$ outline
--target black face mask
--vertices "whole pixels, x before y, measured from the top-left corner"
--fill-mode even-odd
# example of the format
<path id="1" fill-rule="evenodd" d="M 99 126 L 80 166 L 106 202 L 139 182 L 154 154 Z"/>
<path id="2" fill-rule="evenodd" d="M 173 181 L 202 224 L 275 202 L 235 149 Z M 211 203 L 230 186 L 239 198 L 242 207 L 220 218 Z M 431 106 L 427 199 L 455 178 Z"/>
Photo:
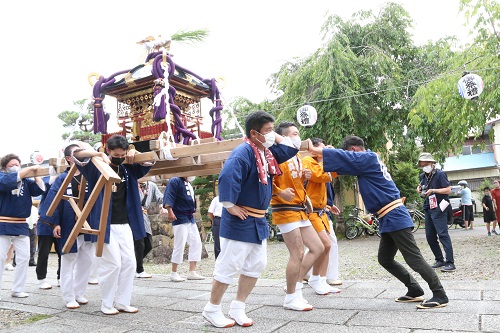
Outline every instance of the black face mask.
<path id="1" fill-rule="evenodd" d="M 115 165 L 119 165 L 123 163 L 125 160 L 125 158 L 110 157 L 112 158 L 110 159 L 111 163 Z"/>

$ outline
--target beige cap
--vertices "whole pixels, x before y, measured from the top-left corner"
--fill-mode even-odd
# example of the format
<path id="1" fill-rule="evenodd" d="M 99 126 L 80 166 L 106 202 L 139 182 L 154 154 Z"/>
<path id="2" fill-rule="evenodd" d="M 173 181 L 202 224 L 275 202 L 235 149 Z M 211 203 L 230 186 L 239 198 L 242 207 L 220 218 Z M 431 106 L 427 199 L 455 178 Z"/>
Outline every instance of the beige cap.
<path id="1" fill-rule="evenodd" d="M 422 152 L 424 153 L 421 153 L 418 160 L 419 162 L 424 161 L 432 162 L 436 163 L 436 162 L 430 153 Z"/>

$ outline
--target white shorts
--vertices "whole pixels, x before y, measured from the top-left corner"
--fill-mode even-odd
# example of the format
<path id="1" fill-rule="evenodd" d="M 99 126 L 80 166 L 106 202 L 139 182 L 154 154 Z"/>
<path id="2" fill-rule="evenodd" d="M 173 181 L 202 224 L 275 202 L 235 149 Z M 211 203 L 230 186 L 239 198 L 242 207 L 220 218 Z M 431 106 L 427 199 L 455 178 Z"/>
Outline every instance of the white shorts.
<path id="1" fill-rule="evenodd" d="M 282 224 L 278 224 L 279 229 L 281 232 L 282 233 L 287 233 L 292 231 L 298 228 L 306 227 L 308 226 L 312 226 L 311 222 L 308 220 L 299 220 L 301 221 L 288 223 Z"/>
<path id="2" fill-rule="evenodd" d="M 214 271 L 214 279 L 225 284 L 231 284 L 238 273 L 239 274 L 254 278 L 259 278 L 262 272 L 265 268 L 267 264 L 267 240 L 262 240 L 262 244 L 249 243 L 220 237 L 221 251 L 216 261 Z"/>

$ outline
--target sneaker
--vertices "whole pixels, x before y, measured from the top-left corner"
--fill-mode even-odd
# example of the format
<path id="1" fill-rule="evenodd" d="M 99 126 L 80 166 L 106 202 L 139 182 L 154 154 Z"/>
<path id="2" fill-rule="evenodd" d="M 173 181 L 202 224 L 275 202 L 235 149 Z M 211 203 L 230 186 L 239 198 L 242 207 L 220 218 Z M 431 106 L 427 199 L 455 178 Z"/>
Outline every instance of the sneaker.
<path id="1" fill-rule="evenodd" d="M 454 264 L 452 263 L 448 263 L 440 270 L 443 272 L 450 272 L 455 270 L 456 268 Z"/>
<path id="2" fill-rule="evenodd" d="M 308 282 L 308 285 L 319 295 L 326 295 L 330 293 L 329 288 L 327 290 L 327 287 L 322 284 L 319 278 L 312 279 L 314 278 L 312 277 L 311 277 Z"/>
<path id="3" fill-rule="evenodd" d="M 147 273 L 144 271 L 140 273 L 136 273 L 135 276 L 137 278 L 152 278 L 152 275 Z"/>
<path id="4" fill-rule="evenodd" d="M 190 280 L 203 280 L 207 277 L 205 277 L 199 274 L 195 271 L 189 271 L 188 276 L 187 274 L 187 279 Z"/>
<path id="5" fill-rule="evenodd" d="M 12 297 L 21 298 L 25 298 L 29 296 L 30 295 L 24 292 L 12 292 L 11 295 Z"/>
<path id="6" fill-rule="evenodd" d="M 341 285 L 344 283 L 340 280 L 328 279 L 326 281 L 329 285 L 338 286 L 336 285 Z"/>
<path id="7" fill-rule="evenodd" d="M 101 306 L 101 312 L 106 315 L 115 315 L 119 313 L 119 312 L 116 308 L 112 307 L 109 307 Z"/>
<path id="8" fill-rule="evenodd" d="M 80 304 L 80 305 L 84 305 L 88 303 L 89 301 L 89 300 L 82 296 L 77 296 L 76 298 L 76 302 Z"/>
<path id="9" fill-rule="evenodd" d="M 210 303 L 207 303 L 202 313 L 203 317 L 214 326 L 220 328 L 227 328 L 235 326 L 235 321 L 224 316 L 221 305 L 214 305 Z"/>
<path id="10" fill-rule="evenodd" d="M 341 290 L 335 287 L 329 285 L 326 281 L 327 281 L 326 277 L 320 277 L 320 280 L 321 282 L 330 293 L 340 293 L 341 291 Z"/>
<path id="11" fill-rule="evenodd" d="M 10 271 L 12 271 L 16 268 L 11 264 L 10 263 L 5 265 L 5 270 Z"/>
<path id="12" fill-rule="evenodd" d="M 88 284 L 93 285 L 97 285 L 98 283 L 98 279 L 96 278 L 91 278 L 88 280 Z"/>
<path id="13" fill-rule="evenodd" d="M 180 276 L 177 272 L 172 272 L 170 276 L 171 281 L 176 282 L 181 282 L 185 280 L 185 279 Z"/>
<path id="14" fill-rule="evenodd" d="M 48 283 L 47 283 L 45 279 L 41 280 L 39 280 L 39 289 L 47 290 L 52 288 L 52 285 Z"/>
<path id="15" fill-rule="evenodd" d="M 292 310 L 297 311 L 309 311 L 313 309 L 313 306 L 309 304 L 304 302 L 302 297 L 297 292 L 294 294 L 287 294 L 284 301 L 283 305 L 284 309 Z"/>
<path id="16" fill-rule="evenodd" d="M 491 236 L 491 232 L 489 232 L 488 231 L 487 236 Z"/>
<path id="17" fill-rule="evenodd" d="M 71 302 L 66 303 L 66 307 L 69 309 L 75 309 L 80 308 L 80 304 L 78 302 L 74 301 L 69 301 Z"/>
<path id="18" fill-rule="evenodd" d="M 248 327 L 253 325 L 253 320 L 248 317 L 245 312 L 245 303 L 239 301 L 233 300 L 230 305 L 229 316 L 231 318 L 240 326 L 244 327 Z"/>
<path id="19" fill-rule="evenodd" d="M 139 311 L 138 308 L 132 306 L 116 303 L 114 308 L 120 312 L 132 313 L 136 313 Z"/>
<path id="20" fill-rule="evenodd" d="M 434 268 L 438 268 L 444 266 L 445 266 L 445 262 L 437 260 L 436 260 L 434 264 L 430 267 Z"/>
<path id="21" fill-rule="evenodd" d="M 38 265 L 33 261 L 30 261 L 29 264 L 30 267 L 34 267 Z"/>
<path id="22" fill-rule="evenodd" d="M 492 233 L 496 235 L 498 235 L 498 234 L 495 229 L 494 231 L 493 229 Z"/>

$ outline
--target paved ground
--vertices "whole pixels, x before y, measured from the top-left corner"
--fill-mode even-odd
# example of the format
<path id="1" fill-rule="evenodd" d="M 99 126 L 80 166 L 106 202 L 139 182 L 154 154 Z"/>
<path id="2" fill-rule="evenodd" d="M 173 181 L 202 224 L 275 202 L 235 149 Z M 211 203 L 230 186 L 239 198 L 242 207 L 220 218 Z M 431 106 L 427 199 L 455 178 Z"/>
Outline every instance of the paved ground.
<path id="1" fill-rule="evenodd" d="M 309 312 L 296 312 L 282 309 L 284 280 L 260 280 L 247 302 L 247 313 L 255 322 L 254 326 L 246 328 L 215 329 L 201 317 L 201 310 L 209 298 L 211 280 L 171 283 L 167 275 L 156 275 L 151 279 L 136 279 L 134 288 L 132 304 L 141 310 L 136 314 L 120 314 L 113 316 L 105 316 L 100 311 L 99 286 L 89 286 L 87 294 L 90 303 L 76 310 L 67 310 L 62 301 L 59 288 L 55 287 L 50 290 L 37 289 L 34 267 L 29 267 L 26 291 L 31 295 L 24 299 L 16 299 L 9 296 L 14 272 L 5 271 L 3 276 L 0 309 L 17 310 L 50 316 L 45 319 L 0 330 L 0 332 L 114 332 L 210 332 L 214 331 L 277 332 L 382 332 L 386 333 L 479 332 L 500 332 L 500 280 L 442 281 L 450 299 L 449 306 L 440 309 L 418 310 L 413 303 L 402 304 L 394 302 L 394 298 L 403 295 L 405 291 L 401 284 L 393 279 L 378 281 L 370 280 L 344 281 L 340 295 L 316 296 L 308 286 L 304 290 L 304 295 L 316 309 Z M 227 314 L 229 302 L 235 297 L 236 285 L 231 285 L 223 300 L 223 308 Z M 54 267 L 49 267 L 49 276 L 55 276 Z M 483 227 L 470 232 L 484 232 Z M 455 234 L 469 234 L 456 229 Z M 426 288 L 426 297 L 430 298 L 431 292 Z"/>

